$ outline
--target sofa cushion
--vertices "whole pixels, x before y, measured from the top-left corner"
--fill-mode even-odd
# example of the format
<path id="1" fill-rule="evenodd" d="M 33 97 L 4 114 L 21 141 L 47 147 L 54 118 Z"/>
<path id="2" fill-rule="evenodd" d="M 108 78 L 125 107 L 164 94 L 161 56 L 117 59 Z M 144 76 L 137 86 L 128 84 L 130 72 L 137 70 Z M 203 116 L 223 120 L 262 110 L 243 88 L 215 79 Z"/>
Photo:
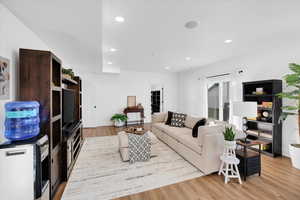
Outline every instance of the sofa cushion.
<path id="1" fill-rule="evenodd" d="M 174 127 L 166 125 L 163 123 L 156 123 L 151 126 L 153 126 L 158 129 L 162 131 L 166 134 L 178 141 L 180 143 L 186 146 L 192 150 L 200 154 L 201 154 L 202 150 L 202 146 L 199 144 L 199 140 L 197 138 L 193 138 L 192 135 L 192 129 L 184 127 L 182 128 Z"/>
<path id="2" fill-rule="evenodd" d="M 173 112 L 169 111 L 168 112 L 165 124 L 168 125 L 172 124 L 171 123 L 171 119 L 172 119 Z"/>
<path id="3" fill-rule="evenodd" d="M 154 123 L 165 122 L 167 117 L 167 113 L 155 113 L 153 114 L 152 115 L 152 123 Z"/>
<path id="4" fill-rule="evenodd" d="M 178 127 L 184 127 L 184 123 L 186 118 L 186 114 L 178 113 L 173 113 L 171 121 L 171 126 Z"/>
<path id="5" fill-rule="evenodd" d="M 203 118 L 193 117 L 192 117 L 188 115 L 186 117 L 185 124 L 184 122 L 185 127 L 190 128 L 192 129 L 198 121 L 202 119 Z"/>

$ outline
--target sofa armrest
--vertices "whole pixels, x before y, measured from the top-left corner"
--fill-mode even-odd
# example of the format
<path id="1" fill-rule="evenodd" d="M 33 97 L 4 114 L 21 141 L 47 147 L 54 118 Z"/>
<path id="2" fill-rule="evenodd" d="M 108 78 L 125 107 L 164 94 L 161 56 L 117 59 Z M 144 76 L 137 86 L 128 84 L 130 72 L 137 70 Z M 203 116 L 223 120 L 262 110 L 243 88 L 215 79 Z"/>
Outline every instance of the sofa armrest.
<path id="1" fill-rule="evenodd" d="M 153 114 L 152 115 L 152 123 L 160 123 L 165 122 L 166 117 L 167 113 L 155 113 Z"/>
<path id="2" fill-rule="evenodd" d="M 203 146 L 205 142 L 204 139 L 207 135 L 216 135 L 214 134 L 220 135 L 223 139 L 223 132 L 225 128 L 225 126 L 223 125 L 217 125 L 209 126 L 205 125 L 207 126 L 200 126 L 198 129 L 198 141 L 199 145 Z"/>
<path id="3" fill-rule="evenodd" d="M 224 142 L 223 135 L 221 134 L 215 133 L 217 134 L 213 134 L 205 135 L 205 137 L 203 139 L 202 155 L 203 161 L 203 165 L 204 173 L 207 174 L 218 171 L 221 163 L 220 157 L 222 154 L 224 150 Z"/>

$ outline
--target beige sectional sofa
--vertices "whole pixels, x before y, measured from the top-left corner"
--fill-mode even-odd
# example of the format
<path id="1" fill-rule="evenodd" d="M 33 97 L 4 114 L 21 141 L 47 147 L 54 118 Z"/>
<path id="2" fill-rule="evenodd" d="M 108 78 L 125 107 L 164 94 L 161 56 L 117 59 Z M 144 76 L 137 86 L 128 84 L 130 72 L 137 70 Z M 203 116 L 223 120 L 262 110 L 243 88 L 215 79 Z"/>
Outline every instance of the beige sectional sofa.
<path id="1" fill-rule="evenodd" d="M 208 123 L 204 126 L 200 126 L 198 129 L 198 137 L 194 138 L 192 135 L 192 129 L 198 120 L 202 118 L 195 118 L 188 115 L 185 122 L 185 127 L 180 128 L 176 127 L 172 127 L 165 124 L 167 117 L 167 113 L 159 113 L 152 115 L 152 124 L 151 128 L 153 133 L 161 140 L 168 145 L 175 151 L 184 158 L 204 173 L 209 174 L 218 171 L 220 166 L 220 156 L 223 152 L 224 146 L 224 140 L 222 132 L 224 131 L 225 126 L 230 126 L 227 123 L 219 121 L 214 121 L 214 124 L 208 121 Z"/>

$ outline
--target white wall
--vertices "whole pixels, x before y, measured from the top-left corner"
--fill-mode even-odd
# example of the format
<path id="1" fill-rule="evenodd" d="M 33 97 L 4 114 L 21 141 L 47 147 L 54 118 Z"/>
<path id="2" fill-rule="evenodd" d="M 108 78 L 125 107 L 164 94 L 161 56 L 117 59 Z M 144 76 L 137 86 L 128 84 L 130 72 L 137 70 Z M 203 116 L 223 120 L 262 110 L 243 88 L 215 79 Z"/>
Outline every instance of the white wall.
<path id="1" fill-rule="evenodd" d="M 41 49 L 46 50 L 48 49 L 47 45 L 43 42 L 29 29 L 1 4 L 0 5 L 0 56 L 10 59 L 10 70 L 11 76 L 10 85 L 11 83 L 10 92 L 10 99 L 6 100 L 0 100 L 0 141 L 4 139 L 4 117 L 5 119 L 4 110 L 4 104 L 8 101 L 16 100 L 18 91 L 18 58 L 19 48 L 26 48 Z"/>
<path id="2" fill-rule="evenodd" d="M 234 74 L 229 78 L 233 81 L 231 85 L 231 98 L 233 101 L 242 100 L 242 82 L 249 81 L 273 79 L 282 79 L 283 75 L 289 72 L 288 67 L 288 63 L 293 62 L 300 63 L 300 41 L 299 37 L 295 37 L 291 35 L 285 37 L 264 43 L 259 47 L 250 51 L 246 55 L 222 61 L 209 65 L 184 72 L 179 74 L 179 110 L 190 114 L 204 116 L 206 115 L 206 111 L 205 107 L 206 99 L 204 92 L 206 88 L 206 76 L 220 74 L 229 72 Z M 284 122 L 283 127 L 283 154 L 288 156 L 288 145 L 297 141 L 299 141 L 297 122 L 295 117 L 289 117 L 287 121 Z M 244 72 L 242 76 L 238 76 L 235 69 L 244 69 Z M 286 100 L 284 100 L 282 104 L 286 104 Z"/>
<path id="3" fill-rule="evenodd" d="M 81 74 L 83 81 L 83 122 L 85 127 L 91 127 L 107 125 L 111 125 L 113 123 L 109 120 L 113 114 L 123 112 L 123 110 L 127 105 L 127 96 L 137 96 L 137 103 L 141 103 L 144 106 L 146 119 L 144 120 L 148 123 L 151 119 L 151 86 L 156 85 L 160 85 L 164 87 L 165 106 L 165 110 L 176 110 L 178 98 L 177 94 L 178 82 L 178 77 L 176 73 L 170 73 L 166 74 L 160 73 L 144 72 L 126 71 L 122 70 L 120 74 Z"/>
<path id="4" fill-rule="evenodd" d="M 88 71 L 75 67 L 75 71 L 79 73 L 83 80 L 83 118 L 85 127 L 92 127 L 111 124 L 110 117 L 115 113 L 122 112 L 127 103 L 127 96 L 132 95 L 137 96 L 137 102 L 141 102 L 145 109 L 146 122 L 149 122 L 151 117 L 151 109 L 150 105 L 151 101 L 151 86 L 156 85 L 164 86 L 165 92 L 165 110 L 176 110 L 178 98 L 177 94 L 178 82 L 178 77 L 176 73 L 150 73 L 146 72 L 122 71 L 121 74 L 108 74 L 100 73 L 101 69 L 99 65 L 99 72 L 88 73 Z M 18 56 L 19 48 L 24 48 L 44 50 L 49 50 L 49 47 L 34 33 L 0 3 L 0 56 L 10 59 L 11 65 L 11 92 L 10 99 L 0 101 L 0 140 L 4 140 L 4 104 L 9 101 L 17 100 L 18 90 Z M 61 55 L 56 55 L 61 58 L 65 64 L 69 62 Z"/>

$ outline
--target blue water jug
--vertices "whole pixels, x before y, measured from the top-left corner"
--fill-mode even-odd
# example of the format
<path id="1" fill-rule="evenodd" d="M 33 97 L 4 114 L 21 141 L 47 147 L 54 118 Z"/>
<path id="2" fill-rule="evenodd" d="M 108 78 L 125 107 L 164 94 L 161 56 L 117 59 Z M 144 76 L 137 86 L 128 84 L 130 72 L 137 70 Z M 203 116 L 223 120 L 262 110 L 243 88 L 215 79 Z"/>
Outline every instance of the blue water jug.
<path id="1" fill-rule="evenodd" d="M 6 119 L 5 120 L 5 137 L 8 139 L 13 141 L 24 140 L 34 137 L 38 135 L 40 130 L 39 125 L 40 121 L 39 116 L 39 103 L 35 101 L 13 101 L 15 102 L 10 102 L 5 104 Z"/>

